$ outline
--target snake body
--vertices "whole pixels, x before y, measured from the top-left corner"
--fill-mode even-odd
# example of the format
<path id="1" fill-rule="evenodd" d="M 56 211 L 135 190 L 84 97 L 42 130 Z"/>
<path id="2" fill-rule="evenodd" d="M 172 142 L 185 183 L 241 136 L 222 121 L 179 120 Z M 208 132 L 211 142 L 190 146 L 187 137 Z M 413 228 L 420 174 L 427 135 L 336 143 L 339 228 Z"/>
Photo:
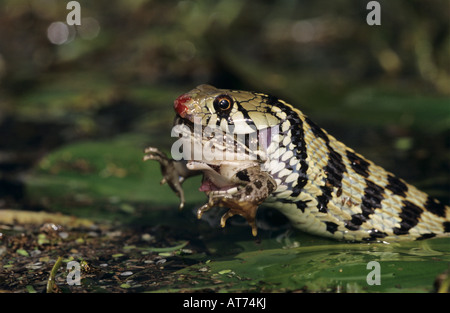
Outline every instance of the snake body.
<path id="1" fill-rule="evenodd" d="M 243 215 L 257 234 L 254 221 L 257 207 L 263 203 L 277 209 L 288 217 L 294 227 L 309 233 L 343 240 L 360 241 L 395 241 L 450 236 L 450 208 L 365 158 L 333 137 L 317 125 L 298 109 L 280 99 L 263 93 L 220 89 L 207 85 L 201 85 L 191 91 L 178 97 L 174 104 L 177 115 L 177 125 L 201 121 L 202 128 L 214 128 L 239 134 L 255 134 L 256 141 L 238 141 L 231 135 L 234 151 L 248 151 L 255 157 L 251 161 L 227 160 L 185 160 L 177 161 L 166 159 L 156 148 L 148 148 L 145 159 L 157 159 L 166 173 L 178 167 L 171 179 L 165 179 L 178 194 L 182 196 L 181 184 L 186 177 L 203 172 L 204 178 L 201 190 L 207 193 L 209 200 L 198 212 L 200 217 L 203 212 L 217 205 L 230 208 L 221 221 L 224 227 L 227 218 L 235 214 Z M 211 138 L 201 140 L 217 146 Z M 187 165 L 180 171 L 180 163 Z"/>

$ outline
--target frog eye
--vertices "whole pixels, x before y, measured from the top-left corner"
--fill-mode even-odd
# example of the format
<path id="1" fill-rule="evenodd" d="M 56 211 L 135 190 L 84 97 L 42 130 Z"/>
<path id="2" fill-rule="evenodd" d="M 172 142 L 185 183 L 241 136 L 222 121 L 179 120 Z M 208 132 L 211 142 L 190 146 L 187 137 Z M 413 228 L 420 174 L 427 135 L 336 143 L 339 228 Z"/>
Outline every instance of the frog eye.
<path id="1" fill-rule="evenodd" d="M 231 110 L 233 102 L 233 100 L 230 96 L 226 95 L 218 95 L 214 100 L 213 104 L 215 109 L 217 113 L 222 113 L 220 114 L 227 113 Z"/>

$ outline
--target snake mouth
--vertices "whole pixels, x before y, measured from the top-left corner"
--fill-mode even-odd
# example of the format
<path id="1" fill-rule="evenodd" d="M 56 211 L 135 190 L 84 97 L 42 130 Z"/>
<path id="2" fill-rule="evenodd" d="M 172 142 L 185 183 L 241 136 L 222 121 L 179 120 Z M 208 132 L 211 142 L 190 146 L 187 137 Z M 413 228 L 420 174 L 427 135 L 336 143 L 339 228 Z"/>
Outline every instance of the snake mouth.
<path id="1" fill-rule="evenodd" d="M 192 122 L 191 116 L 182 117 L 177 115 L 174 120 L 174 127 L 176 127 L 180 137 L 182 137 L 185 145 L 182 147 L 188 151 L 183 155 L 186 165 L 189 170 L 200 172 L 203 174 L 202 183 L 198 191 L 205 192 L 207 196 L 216 195 L 220 195 L 225 196 L 235 194 L 241 186 L 233 177 L 238 171 L 251 166 L 259 165 L 261 161 L 255 157 L 251 158 L 246 152 L 243 143 L 239 141 L 232 135 L 221 132 L 219 128 L 214 135 L 205 135 L 209 126 L 198 125 Z M 204 152 L 208 150 L 210 154 Z M 231 156 L 228 160 L 227 156 Z"/>
<path id="2" fill-rule="evenodd" d="M 268 157 L 266 152 L 267 145 L 260 146 L 260 142 L 266 143 L 266 139 L 262 138 L 271 132 L 266 129 L 247 134 L 241 134 L 235 133 L 233 128 L 224 130 L 223 127 L 213 123 L 204 126 L 200 117 L 189 115 L 183 117 L 176 115 L 174 119 L 172 134 L 177 133 L 180 138 L 184 141 L 183 146 L 188 148 L 183 156 L 185 160 L 194 160 L 213 165 L 221 165 L 224 161 L 243 164 L 247 162 L 253 162 L 262 163 L 266 161 Z"/>
<path id="3" fill-rule="evenodd" d="M 197 159 L 195 157 L 195 153 L 194 149 L 203 149 L 203 146 L 195 147 L 195 145 L 191 145 L 192 142 L 201 143 L 204 145 L 209 143 L 213 143 L 210 138 L 205 138 L 203 135 L 201 138 L 195 137 L 198 135 L 194 132 L 197 131 L 196 126 L 190 119 L 181 117 L 177 115 L 174 120 L 174 127 L 176 127 L 181 137 L 184 136 L 187 141 L 191 140 L 189 144 L 191 149 L 186 165 L 189 170 L 202 172 L 203 174 L 202 184 L 199 188 L 199 191 L 204 192 L 208 195 L 213 194 L 232 194 L 237 192 L 238 185 L 234 183 L 227 177 L 223 175 L 223 167 L 221 166 L 222 160 L 204 160 L 203 158 Z M 204 130 L 204 126 L 199 129 Z"/>
<path id="4" fill-rule="evenodd" d="M 174 103 L 177 114 L 174 119 L 172 134 L 177 133 L 181 140 L 176 144 L 181 144 L 183 151 L 183 156 L 187 170 L 202 173 L 203 177 L 199 191 L 204 192 L 210 200 L 197 210 L 197 216 L 200 220 L 203 213 L 214 207 L 227 207 L 228 211 L 222 216 L 220 223 L 224 228 L 227 219 L 236 214 L 244 217 L 252 228 L 252 234 L 256 236 L 257 231 L 255 219 L 259 202 L 251 199 L 241 200 L 241 193 L 245 184 L 236 177 L 237 173 L 247 168 L 261 165 L 262 160 L 259 154 L 254 153 L 258 151 L 257 146 L 259 132 L 255 129 L 251 138 L 250 134 L 239 132 L 235 133 L 234 125 L 212 122 L 202 126 L 202 118 L 190 111 L 188 106 L 191 99 L 188 95 L 181 95 Z"/>
<path id="5" fill-rule="evenodd" d="M 182 118 L 181 116 L 177 115 L 176 115 L 173 122 L 173 126 L 175 127 L 184 125 L 188 127 L 191 132 L 195 131 L 194 130 L 194 124 L 191 120 L 186 118 Z"/>

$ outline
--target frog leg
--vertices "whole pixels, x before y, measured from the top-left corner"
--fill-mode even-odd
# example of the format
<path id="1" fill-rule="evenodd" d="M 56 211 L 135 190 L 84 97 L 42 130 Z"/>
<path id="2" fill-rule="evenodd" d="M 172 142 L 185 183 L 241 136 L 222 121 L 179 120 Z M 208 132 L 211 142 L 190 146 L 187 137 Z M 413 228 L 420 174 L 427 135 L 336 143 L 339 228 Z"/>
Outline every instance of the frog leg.
<path id="1" fill-rule="evenodd" d="M 266 172 L 261 171 L 260 166 L 255 166 L 237 172 L 232 178 L 239 186 L 228 191 L 209 192 L 209 201 L 197 210 L 197 217 L 200 219 L 203 213 L 216 206 L 230 208 L 221 218 L 221 226 L 225 227 L 227 219 L 237 214 L 243 216 L 252 228 L 252 235 L 257 236 L 256 216 L 257 208 L 276 188 L 276 183 L 272 177 Z"/>
<path id="2" fill-rule="evenodd" d="M 185 201 L 184 192 L 182 188 L 182 184 L 186 178 L 196 175 L 200 174 L 201 172 L 193 170 L 189 170 L 186 166 L 186 162 L 182 160 L 178 161 L 168 158 L 166 154 L 162 152 L 158 149 L 153 147 L 147 147 L 144 152 L 145 154 L 143 158 L 144 161 L 151 160 L 155 160 L 159 162 L 161 170 L 163 177 L 160 183 L 162 184 L 167 183 L 170 187 L 180 199 L 179 209 L 183 209 Z"/>

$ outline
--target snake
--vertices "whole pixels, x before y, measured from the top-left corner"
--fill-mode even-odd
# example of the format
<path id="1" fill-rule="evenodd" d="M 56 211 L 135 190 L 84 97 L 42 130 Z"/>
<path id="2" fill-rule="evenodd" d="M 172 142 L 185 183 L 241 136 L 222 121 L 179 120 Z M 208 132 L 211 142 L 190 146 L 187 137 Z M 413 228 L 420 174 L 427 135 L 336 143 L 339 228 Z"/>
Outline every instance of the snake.
<path id="1" fill-rule="evenodd" d="M 180 209 L 184 206 L 185 199 L 182 184 L 187 178 L 197 175 L 203 176 L 199 190 L 206 194 L 208 201 L 197 210 L 197 217 L 214 207 L 223 207 L 228 209 L 219 222 L 223 228 L 231 216 L 238 215 L 243 216 L 251 228 L 253 236 L 257 236 L 256 212 L 261 205 L 273 207 L 286 216 L 294 228 L 310 234 L 348 241 L 387 242 L 405 240 L 415 240 L 450 236 L 450 207 L 444 204 L 382 168 L 345 145 L 316 124 L 298 109 L 275 96 L 257 92 L 223 89 L 204 84 L 180 96 L 174 101 L 175 117 L 171 135 L 178 138 L 172 146 L 172 159 L 156 147 L 149 147 L 144 150 L 144 160 L 155 160 L 159 162 L 163 177 L 161 183 L 167 183 L 180 199 Z"/>

